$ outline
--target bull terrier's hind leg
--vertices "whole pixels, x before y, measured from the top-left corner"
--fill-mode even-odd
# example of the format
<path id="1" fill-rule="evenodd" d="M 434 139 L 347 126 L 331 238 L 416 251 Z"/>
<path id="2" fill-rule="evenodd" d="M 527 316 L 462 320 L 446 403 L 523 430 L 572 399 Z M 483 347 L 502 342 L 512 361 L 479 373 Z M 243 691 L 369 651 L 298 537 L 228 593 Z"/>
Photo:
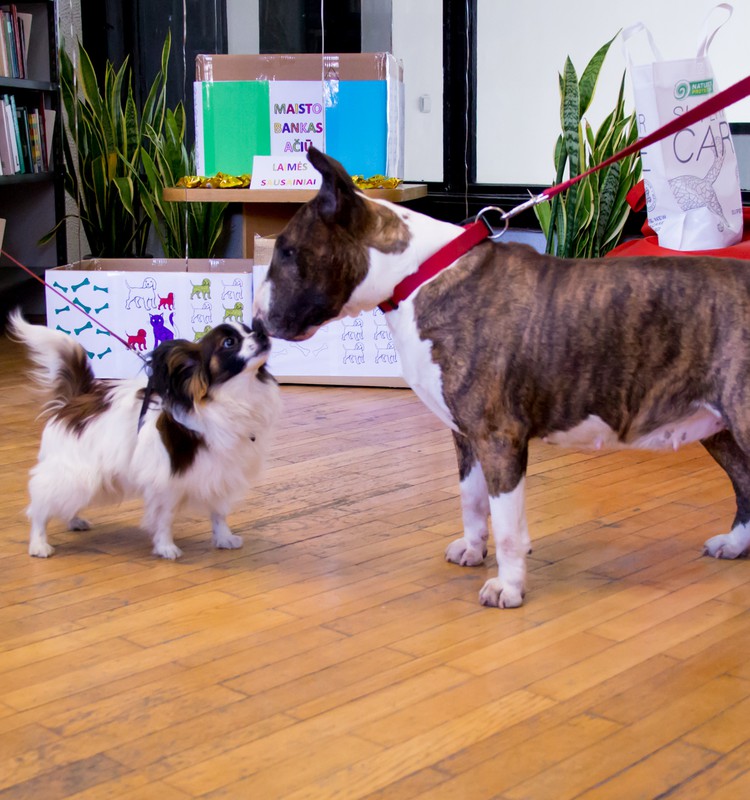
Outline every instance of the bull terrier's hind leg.
<path id="1" fill-rule="evenodd" d="M 489 497 L 484 474 L 468 439 L 461 434 L 453 433 L 459 469 L 461 505 L 464 536 L 450 543 L 445 552 L 445 560 L 464 566 L 477 566 L 482 564 L 487 553 L 488 527 L 488 518 L 490 511 Z"/>
<path id="2" fill-rule="evenodd" d="M 736 496 L 737 510 L 730 533 L 713 536 L 704 543 L 703 553 L 717 558 L 733 559 L 747 554 L 750 549 L 750 460 L 729 430 L 722 432 L 701 442 L 709 453 L 727 473 L 732 483 Z"/>

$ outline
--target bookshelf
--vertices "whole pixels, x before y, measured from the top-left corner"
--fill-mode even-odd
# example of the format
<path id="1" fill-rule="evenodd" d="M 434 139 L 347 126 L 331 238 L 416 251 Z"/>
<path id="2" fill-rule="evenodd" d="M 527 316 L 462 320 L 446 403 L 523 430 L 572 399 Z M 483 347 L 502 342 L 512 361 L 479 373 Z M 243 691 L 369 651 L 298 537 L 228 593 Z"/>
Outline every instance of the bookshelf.
<path id="1" fill-rule="evenodd" d="M 29 2 L 4 3 L 0 0 L 0 9 L 8 14 L 0 16 L 0 28 L 13 11 L 24 22 L 19 35 L 26 34 L 27 46 L 13 56 L 22 64 L 20 71 L 9 68 L 8 38 L 4 38 L 0 50 L 0 74 L 0 89 L 0 113 L 5 102 L 15 107 L 17 130 L 13 131 L 16 147 L 20 150 L 24 168 L 19 170 L 20 162 L 8 166 L 8 154 L 2 151 L 9 140 L 3 141 L 0 129 L 0 218 L 7 219 L 3 249 L 40 274 L 47 267 L 65 263 L 67 256 L 64 226 L 50 244 L 40 247 L 37 241 L 65 216 L 64 178 L 61 137 L 61 103 L 59 89 L 58 51 L 59 45 L 57 0 L 37 0 Z M 0 290 L 5 291 L 21 282 L 24 274 L 0 256 Z M 29 116 L 36 112 L 35 135 L 29 126 Z M 8 125 L 15 119 L 9 114 L 3 118 Z M 7 30 L 1 30 L 0 36 L 11 37 Z"/>

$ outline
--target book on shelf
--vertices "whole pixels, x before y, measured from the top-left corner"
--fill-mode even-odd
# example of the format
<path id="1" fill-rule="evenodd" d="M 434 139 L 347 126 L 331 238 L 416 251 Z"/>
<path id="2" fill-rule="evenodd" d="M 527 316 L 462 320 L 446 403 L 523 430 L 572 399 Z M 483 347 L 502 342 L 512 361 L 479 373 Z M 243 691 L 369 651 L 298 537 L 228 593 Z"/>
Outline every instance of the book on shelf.
<path id="1" fill-rule="evenodd" d="M 20 58 L 23 75 L 24 78 L 28 78 L 27 63 L 29 41 L 33 17 L 32 13 L 22 12 L 18 11 L 17 15 L 19 27 L 20 51 Z"/>
<path id="2" fill-rule="evenodd" d="M 17 107 L 16 112 L 19 136 L 23 158 L 24 167 L 21 172 L 28 173 L 33 173 L 33 166 L 29 126 L 28 121 L 28 113 L 26 107 Z"/>
<path id="3" fill-rule="evenodd" d="M 41 172 L 41 152 L 39 144 L 38 113 L 35 109 L 27 109 L 27 116 L 29 136 L 31 171 L 35 173 Z"/>
<path id="4" fill-rule="evenodd" d="M 16 171 L 15 162 L 9 134 L 7 118 L 5 109 L 6 105 L 5 100 L 0 97 L 0 163 L 2 167 L 4 175 L 13 175 Z"/>
<path id="5" fill-rule="evenodd" d="M 3 161 L 4 173 L 10 175 L 20 172 L 20 164 L 17 152 L 15 134 L 15 124 L 12 118 L 12 111 L 8 96 L 4 95 L 0 100 L 0 157 Z M 7 163 L 7 171 L 4 170 Z"/>
<path id="6" fill-rule="evenodd" d="M 0 9 L 0 75 L 4 77 L 10 77 L 10 64 L 5 33 L 6 27 L 5 18 L 6 12 Z"/>
<path id="7" fill-rule="evenodd" d="M 43 154 L 42 137 L 40 118 L 40 111 L 36 109 L 28 111 L 28 116 L 33 172 L 38 173 L 45 171 Z"/>
<path id="8" fill-rule="evenodd" d="M 19 78 L 17 58 L 15 44 L 15 35 L 13 29 L 13 23 L 11 11 L 5 11 L 3 16 L 4 26 L 3 32 L 6 48 L 8 53 L 9 67 L 8 77 Z"/>
<path id="9" fill-rule="evenodd" d="M 28 49 L 33 18 L 33 13 L 18 11 L 16 4 L 11 4 L 0 7 L 0 76 L 18 78 L 27 78 L 27 63 Z"/>
<path id="10" fill-rule="evenodd" d="M 16 150 L 19 166 L 18 172 L 25 173 L 26 171 L 25 163 L 23 155 L 20 132 L 18 123 L 17 112 L 15 97 L 13 94 L 6 95 L 8 96 L 11 110 L 10 119 L 16 145 Z"/>
<path id="11" fill-rule="evenodd" d="M 53 150 L 54 132 L 56 116 L 56 110 L 45 107 L 41 109 L 41 117 L 42 139 L 44 154 L 44 167 L 45 171 L 50 170 L 53 160 Z"/>
<path id="12" fill-rule="evenodd" d="M 12 27 L 12 41 L 14 49 L 14 55 L 16 67 L 16 77 L 21 78 L 25 77 L 23 66 L 21 38 L 20 25 L 18 17 L 17 6 L 11 3 L 10 8 Z"/>

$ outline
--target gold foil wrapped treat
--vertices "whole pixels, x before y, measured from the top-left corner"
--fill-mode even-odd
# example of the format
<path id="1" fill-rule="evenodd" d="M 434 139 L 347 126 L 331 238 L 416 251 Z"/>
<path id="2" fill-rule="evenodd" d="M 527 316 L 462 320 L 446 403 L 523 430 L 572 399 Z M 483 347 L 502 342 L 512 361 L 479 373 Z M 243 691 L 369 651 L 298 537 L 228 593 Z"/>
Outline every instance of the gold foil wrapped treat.
<path id="1" fill-rule="evenodd" d="M 199 176 L 185 176 L 178 179 L 177 186 L 190 189 L 197 188 L 201 188 L 205 186 L 206 178 Z"/>
<path id="2" fill-rule="evenodd" d="M 177 185 L 181 187 L 190 188 L 247 188 L 250 184 L 251 176 L 247 174 L 238 176 L 234 176 L 219 172 L 215 175 L 211 177 L 199 176 L 184 176 L 177 181 Z"/>
<path id="3" fill-rule="evenodd" d="M 357 189 L 390 189 L 397 188 L 403 181 L 398 178 L 393 178 L 381 175 L 374 175 L 367 178 L 361 175 L 355 175 L 351 177 Z"/>

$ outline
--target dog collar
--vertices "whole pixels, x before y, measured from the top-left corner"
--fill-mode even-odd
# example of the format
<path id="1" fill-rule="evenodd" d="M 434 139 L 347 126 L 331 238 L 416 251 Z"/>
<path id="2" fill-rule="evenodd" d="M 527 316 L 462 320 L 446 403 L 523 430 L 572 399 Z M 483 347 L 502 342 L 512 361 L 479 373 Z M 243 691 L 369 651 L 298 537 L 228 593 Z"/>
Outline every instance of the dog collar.
<path id="1" fill-rule="evenodd" d="M 391 297 L 377 306 L 385 313 L 396 310 L 401 302 L 407 298 L 421 285 L 449 266 L 483 240 L 489 237 L 490 230 L 487 224 L 481 219 L 464 226 L 464 231 L 421 264 L 417 271 L 403 279 L 394 289 Z"/>

